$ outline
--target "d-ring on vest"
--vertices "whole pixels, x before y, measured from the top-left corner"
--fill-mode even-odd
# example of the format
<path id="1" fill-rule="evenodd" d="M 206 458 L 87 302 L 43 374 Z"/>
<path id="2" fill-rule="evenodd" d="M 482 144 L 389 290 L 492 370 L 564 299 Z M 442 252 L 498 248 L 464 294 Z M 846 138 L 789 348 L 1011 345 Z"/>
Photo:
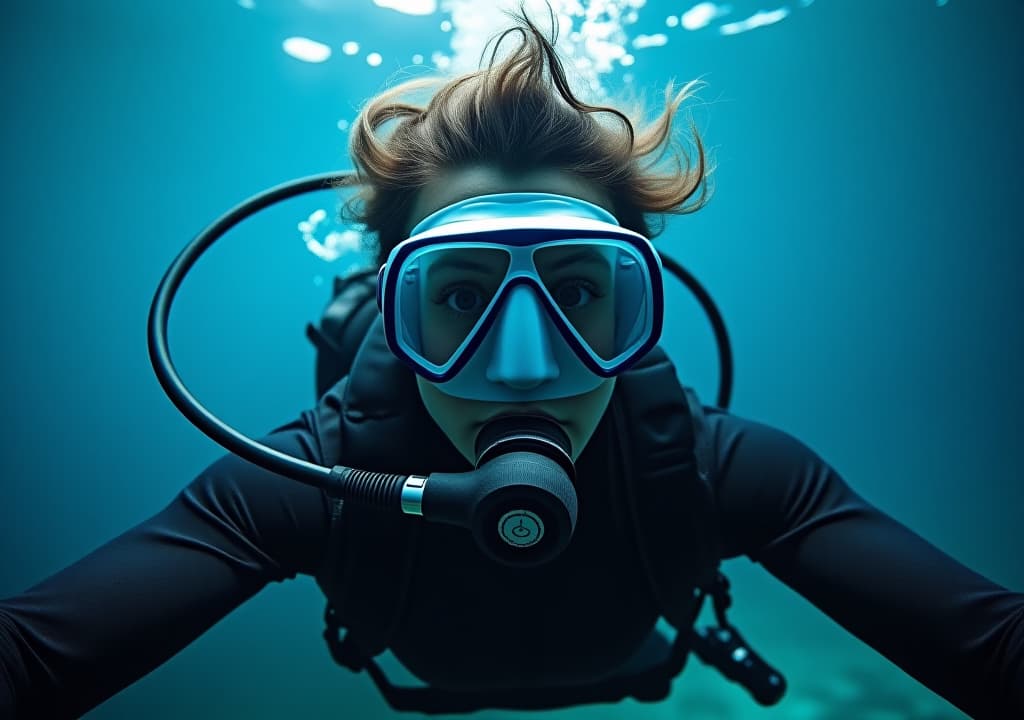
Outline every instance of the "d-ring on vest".
<path id="1" fill-rule="evenodd" d="M 719 571 L 719 548 L 712 486 L 712 457 L 701 404 L 693 390 L 679 384 L 672 362 L 659 347 L 619 377 L 608 412 L 618 447 L 610 449 L 611 467 L 625 496 L 624 518 L 635 533 L 648 582 L 662 616 L 678 631 L 667 659 L 653 668 L 584 686 L 460 692 L 431 688 L 403 688 L 392 685 L 372 657 L 386 650 L 403 614 L 421 521 L 413 517 L 391 517 L 333 499 L 330 543 L 323 573 L 316 579 L 327 598 L 325 638 L 334 660 L 356 672 L 366 669 L 392 709 L 430 714 L 469 712 L 485 708 L 545 709 L 634 698 L 652 702 L 664 699 L 691 652 L 746 687 L 760 704 L 776 703 L 786 688 L 781 675 L 765 664 L 728 622 L 724 614 L 730 603 L 728 581 Z M 339 442 L 326 447 L 323 462 L 390 472 L 454 471 L 437 449 L 442 443 L 423 428 L 437 428 L 425 420 L 412 374 L 387 350 L 379 317 L 373 319 L 348 373 L 337 389 L 342 398 Z M 318 347 L 318 395 L 327 390 L 332 349 L 349 346 L 362 327 L 329 307 L 320 331 L 310 325 L 306 332 Z M 350 283 L 338 282 L 333 307 L 358 308 L 369 291 L 369 276 L 355 276 Z M 706 596 L 712 596 L 718 625 L 712 628 L 693 628 Z M 402 453 L 395 453 L 394 438 L 402 438 Z"/>

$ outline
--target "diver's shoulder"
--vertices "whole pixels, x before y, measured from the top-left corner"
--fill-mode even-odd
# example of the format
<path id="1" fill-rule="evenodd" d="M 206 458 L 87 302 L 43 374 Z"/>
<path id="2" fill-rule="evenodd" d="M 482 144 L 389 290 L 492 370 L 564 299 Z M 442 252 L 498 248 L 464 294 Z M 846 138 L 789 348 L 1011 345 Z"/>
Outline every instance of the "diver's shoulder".
<path id="1" fill-rule="evenodd" d="M 793 458 L 815 455 L 814 451 L 793 433 L 780 426 L 769 421 L 756 419 L 743 413 L 713 405 L 702 405 L 705 426 L 710 436 L 710 444 L 719 457 L 732 455 L 738 451 L 760 454 L 767 453 L 788 455 Z"/>

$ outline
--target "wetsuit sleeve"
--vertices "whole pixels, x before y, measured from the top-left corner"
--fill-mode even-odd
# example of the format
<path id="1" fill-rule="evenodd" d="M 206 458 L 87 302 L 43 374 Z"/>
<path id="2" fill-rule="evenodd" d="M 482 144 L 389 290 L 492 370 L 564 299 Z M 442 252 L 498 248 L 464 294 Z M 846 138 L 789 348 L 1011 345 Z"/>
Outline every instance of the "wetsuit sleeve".
<path id="1" fill-rule="evenodd" d="M 831 467 L 800 441 L 782 431 L 706 407 L 716 460 L 716 496 L 719 504 L 725 556 L 747 555 L 910 675 L 974 718 L 1024 717 L 1024 595 L 1010 591 L 972 571 L 857 495 Z"/>
<path id="2" fill-rule="evenodd" d="M 327 504 L 322 491 L 264 470 L 229 454 L 208 467 L 160 512 L 19 595 L 0 601 L 0 718 L 77 717 L 153 670 L 270 582 L 316 572 L 323 558 L 328 528 Z M 322 455 L 321 443 L 328 441 L 333 411 L 323 399 L 317 408 L 262 438 L 264 443 L 293 456 L 317 463 Z"/>

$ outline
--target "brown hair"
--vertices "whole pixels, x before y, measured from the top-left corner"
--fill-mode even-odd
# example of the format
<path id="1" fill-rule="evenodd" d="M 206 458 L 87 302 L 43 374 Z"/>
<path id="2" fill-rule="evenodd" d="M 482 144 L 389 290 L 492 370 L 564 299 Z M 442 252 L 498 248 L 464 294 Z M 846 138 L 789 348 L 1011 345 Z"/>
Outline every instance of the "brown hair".
<path id="1" fill-rule="evenodd" d="M 693 81 L 676 91 L 671 81 L 666 88 L 664 108 L 659 117 L 646 126 L 614 107 L 586 104 L 571 91 L 553 42 L 521 11 L 512 15 L 517 24 L 496 37 L 489 62 L 483 69 L 445 81 L 424 108 L 408 96 L 442 82 L 436 79 L 410 80 L 371 98 L 353 125 L 350 148 L 361 190 L 345 207 L 344 214 L 377 235 L 377 262 L 382 265 L 393 246 L 405 238 L 408 215 L 417 192 L 446 170 L 481 163 L 493 163 L 508 171 L 540 167 L 564 170 L 601 185 L 611 194 L 614 215 L 623 226 L 651 237 L 647 214 L 695 212 L 709 199 L 704 146 L 693 122 L 689 124 L 698 154 L 695 168 L 686 152 L 671 141 L 672 122 L 679 107 L 697 83 Z M 522 42 L 509 56 L 498 59 L 498 49 L 508 36 L 517 34 Z M 671 172 L 658 171 L 667 154 L 675 163 Z M 391 121 L 398 121 L 390 135 L 381 134 L 381 127 Z M 598 113 L 616 122 L 599 122 Z"/>

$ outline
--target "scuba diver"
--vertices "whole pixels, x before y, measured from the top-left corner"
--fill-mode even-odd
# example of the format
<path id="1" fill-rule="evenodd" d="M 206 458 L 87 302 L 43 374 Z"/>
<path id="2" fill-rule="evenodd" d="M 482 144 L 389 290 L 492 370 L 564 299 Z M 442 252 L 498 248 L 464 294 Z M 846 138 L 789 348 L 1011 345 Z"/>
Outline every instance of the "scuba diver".
<path id="1" fill-rule="evenodd" d="M 170 363 L 165 333 L 170 301 L 188 267 L 206 246 L 243 217 L 297 190 L 273 191 L 225 216 L 179 256 L 161 285 L 150 316 L 150 351 L 159 380 L 183 414 L 231 451 L 199 474 L 164 510 L 19 595 L 0 601 L 0 718 L 78 717 L 153 670 L 271 582 L 313 575 L 327 598 L 324 637 L 333 660 L 356 672 L 366 671 L 395 710 L 456 714 L 485 708 L 540 709 L 633 699 L 655 702 L 666 697 L 690 655 L 716 668 L 765 706 L 780 701 L 786 682 L 727 619 L 731 598 L 720 561 L 746 555 L 927 687 L 975 718 L 1024 717 L 1024 598 L 973 572 L 861 498 L 813 449 L 778 429 L 729 413 L 727 391 L 712 405 L 701 403 L 657 345 L 664 322 L 672 319 L 662 291 L 663 258 L 649 240 L 658 214 L 694 212 L 707 201 L 707 162 L 695 127 L 696 161 L 670 146 L 674 116 L 694 86 L 668 87 L 661 116 L 645 124 L 612 107 L 585 104 L 572 92 L 552 40 L 522 13 L 478 71 L 441 83 L 425 106 L 410 98 L 431 83 L 408 81 L 370 100 L 351 131 L 357 195 L 347 210 L 376 237 L 378 270 L 342 281 L 321 325 L 307 330 L 319 349 L 316 406 L 255 442 L 226 427 L 189 396 Z M 387 649 L 426 686 L 396 687 L 374 659 Z M 713 603 L 715 625 L 694 626 L 705 600 Z M 659 170 L 664 153 L 679 160 L 672 173 Z M 520 41 L 503 57 L 497 51 L 510 39 Z"/>

